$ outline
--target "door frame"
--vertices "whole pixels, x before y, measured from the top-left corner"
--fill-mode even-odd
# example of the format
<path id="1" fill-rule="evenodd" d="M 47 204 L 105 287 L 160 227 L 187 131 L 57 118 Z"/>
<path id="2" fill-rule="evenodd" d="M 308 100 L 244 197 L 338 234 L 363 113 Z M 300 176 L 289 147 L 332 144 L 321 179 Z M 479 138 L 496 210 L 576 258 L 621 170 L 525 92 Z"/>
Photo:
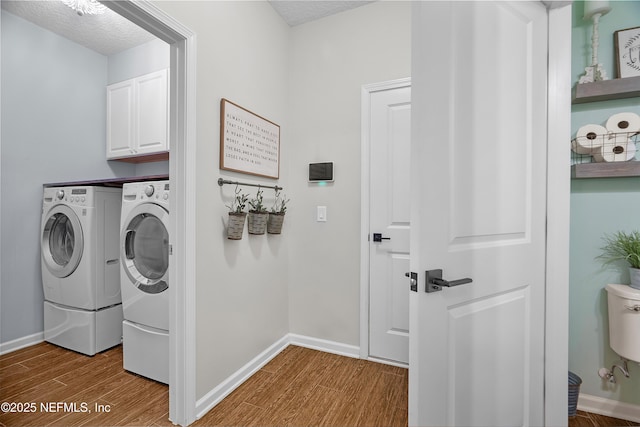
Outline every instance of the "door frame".
<path id="1" fill-rule="evenodd" d="M 567 425 L 568 387 L 567 374 L 568 370 L 569 278 L 569 262 L 570 190 L 571 181 L 569 164 L 570 151 L 566 148 L 571 135 L 571 32 L 572 12 L 571 1 L 545 1 L 548 11 L 548 77 L 547 112 L 548 116 L 547 133 L 547 235 L 546 258 L 545 335 L 545 386 L 544 415 L 545 425 Z"/>
<path id="2" fill-rule="evenodd" d="M 104 5 L 170 45 L 170 159 L 169 164 L 171 193 L 169 226 L 170 240 L 170 292 L 169 315 L 170 334 L 169 417 L 173 423 L 186 426 L 196 420 L 196 334 L 195 296 L 196 279 L 196 149 L 196 34 L 148 0 L 126 0 L 122 1 L 104 1 Z"/>
<path id="3" fill-rule="evenodd" d="M 369 235 L 370 222 L 369 218 L 370 208 L 370 158 L 370 116 L 371 98 L 374 93 L 387 90 L 407 87 L 411 87 L 411 77 L 364 85 L 361 89 L 361 200 L 360 261 L 360 340 L 359 353 L 361 359 L 369 359 L 369 312 L 370 308 L 369 301 L 370 292 L 369 261 L 370 254 Z M 389 365 L 389 361 L 381 361 Z M 407 283 L 407 292 L 409 292 L 408 281 Z"/>

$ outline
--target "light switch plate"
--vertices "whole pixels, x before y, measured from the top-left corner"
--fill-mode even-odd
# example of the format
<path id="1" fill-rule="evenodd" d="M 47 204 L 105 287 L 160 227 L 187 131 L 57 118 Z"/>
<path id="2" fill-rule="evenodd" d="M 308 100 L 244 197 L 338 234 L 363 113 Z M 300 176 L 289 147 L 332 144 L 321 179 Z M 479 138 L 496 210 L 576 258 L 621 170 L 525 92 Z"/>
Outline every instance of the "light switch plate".
<path id="1" fill-rule="evenodd" d="M 317 206 L 317 222 L 326 222 L 327 220 L 327 207 L 325 206 Z"/>

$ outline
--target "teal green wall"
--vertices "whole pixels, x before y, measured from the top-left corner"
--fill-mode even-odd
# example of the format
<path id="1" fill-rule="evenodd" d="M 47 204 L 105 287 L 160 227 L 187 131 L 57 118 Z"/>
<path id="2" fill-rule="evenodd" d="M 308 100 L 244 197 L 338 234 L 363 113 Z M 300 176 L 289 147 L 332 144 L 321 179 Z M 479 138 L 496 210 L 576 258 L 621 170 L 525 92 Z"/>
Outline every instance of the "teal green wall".
<path id="1" fill-rule="evenodd" d="M 582 377 L 581 393 L 633 404 L 640 405 L 640 367 L 636 364 L 630 364 L 631 378 L 627 379 L 617 371 L 618 385 L 612 385 L 600 378 L 597 371 L 602 367 L 610 368 L 619 358 L 609 347 L 607 297 L 603 287 L 608 283 L 628 283 L 629 277 L 625 268 L 603 267 L 597 258 L 604 234 L 622 230 L 640 229 L 640 178 L 572 179 L 571 194 L 571 253 L 570 258 L 569 369 Z M 612 11 L 600 20 L 600 36 L 599 61 L 604 67 L 609 78 L 615 78 L 614 46 L 613 33 L 617 30 L 640 26 L 640 1 L 611 1 Z M 584 124 L 603 124 L 614 113 L 629 111 L 640 114 L 640 97 L 623 100 L 600 102 L 572 106 L 572 135 Z M 583 20 L 583 2 L 574 2 L 572 33 L 572 76 L 575 85 L 591 60 L 591 23 Z"/>

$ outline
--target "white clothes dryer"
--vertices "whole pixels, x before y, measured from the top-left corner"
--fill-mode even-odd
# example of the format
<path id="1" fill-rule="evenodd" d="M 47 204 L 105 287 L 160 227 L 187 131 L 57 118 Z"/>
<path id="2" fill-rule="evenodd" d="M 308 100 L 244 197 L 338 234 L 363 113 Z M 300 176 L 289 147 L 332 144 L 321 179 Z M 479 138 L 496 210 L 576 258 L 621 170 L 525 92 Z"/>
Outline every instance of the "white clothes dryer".
<path id="1" fill-rule="evenodd" d="M 122 310 L 118 262 L 119 248 L 119 231 L 121 200 L 121 188 L 87 186 L 69 187 L 45 187 L 43 193 L 41 232 L 41 265 L 44 296 L 44 339 L 49 342 L 90 356 L 122 343 Z"/>
<path id="2" fill-rule="evenodd" d="M 124 369 L 163 383 L 169 383 L 169 204 L 170 200 L 169 181 L 147 181 L 123 185 L 120 238 L 121 251 L 121 285 L 124 317 L 123 326 L 123 349 Z"/>

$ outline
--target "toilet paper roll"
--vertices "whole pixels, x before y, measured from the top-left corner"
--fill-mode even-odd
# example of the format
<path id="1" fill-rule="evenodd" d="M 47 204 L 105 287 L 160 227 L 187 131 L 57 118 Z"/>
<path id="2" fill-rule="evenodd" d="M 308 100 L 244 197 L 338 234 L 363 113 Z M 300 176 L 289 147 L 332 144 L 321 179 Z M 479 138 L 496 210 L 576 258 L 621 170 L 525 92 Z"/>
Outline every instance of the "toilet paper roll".
<path id="1" fill-rule="evenodd" d="M 604 143 L 600 150 L 592 153 L 593 157 L 596 162 L 613 162 L 628 161 L 635 158 L 636 151 L 636 147 L 634 142 L 628 138 L 623 141 L 618 138 L 612 138 L 612 139 Z"/>
<path id="2" fill-rule="evenodd" d="M 579 128 L 576 134 L 576 138 L 572 142 L 572 147 L 573 151 L 579 154 L 590 154 L 594 152 L 599 152 L 605 140 L 607 133 L 608 133 L 606 128 L 602 126 L 593 124 L 589 124 Z"/>
<path id="3" fill-rule="evenodd" d="M 618 133 L 628 133 L 628 136 L 630 136 L 639 132 L 640 132 L 640 115 L 630 112 L 624 112 L 610 116 L 606 123 L 606 127 L 609 132 Z"/>

